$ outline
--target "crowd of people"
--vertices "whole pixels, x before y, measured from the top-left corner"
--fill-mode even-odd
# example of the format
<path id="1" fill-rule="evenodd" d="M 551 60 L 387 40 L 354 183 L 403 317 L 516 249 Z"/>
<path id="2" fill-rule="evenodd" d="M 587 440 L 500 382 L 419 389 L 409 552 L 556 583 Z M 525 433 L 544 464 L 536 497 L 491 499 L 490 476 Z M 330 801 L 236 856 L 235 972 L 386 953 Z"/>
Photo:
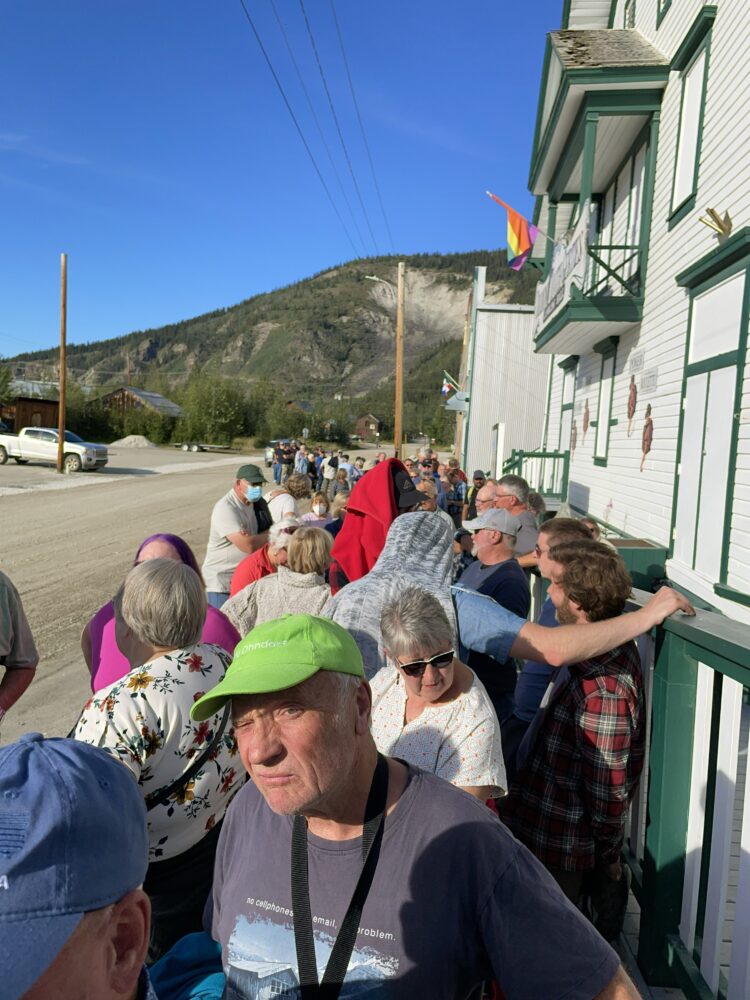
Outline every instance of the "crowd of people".
<path id="1" fill-rule="evenodd" d="M 442 464 L 428 448 L 403 462 L 379 454 L 373 463 L 291 444 L 277 448 L 270 491 L 260 467 L 246 462 L 213 508 L 203 566 L 183 538 L 162 532 L 145 538 L 116 594 L 82 628 L 81 647 L 93 690 L 68 739 L 29 734 L 0 750 L 0 952 L 7 1000 L 191 1000 L 293 997 L 568 998 L 622 1000 L 639 996 L 610 945 L 620 930 L 629 888 L 622 853 L 627 812 L 642 773 L 645 737 L 644 688 L 634 639 L 677 611 L 693 613 L 686 599 L 668 587 L 625 615 L 632 582 L 615 548 L 591 536 L 595 525 L 560 515 L 543 520 L 544 506 L 520 476 L 466 475 L 454 458 Z M 31 681 L 39 659 L 17 589 L 0 573 L 0 723 Z M 547 581 L 547 596 L 536 621 L 530 621 L 532 572 Z"/>

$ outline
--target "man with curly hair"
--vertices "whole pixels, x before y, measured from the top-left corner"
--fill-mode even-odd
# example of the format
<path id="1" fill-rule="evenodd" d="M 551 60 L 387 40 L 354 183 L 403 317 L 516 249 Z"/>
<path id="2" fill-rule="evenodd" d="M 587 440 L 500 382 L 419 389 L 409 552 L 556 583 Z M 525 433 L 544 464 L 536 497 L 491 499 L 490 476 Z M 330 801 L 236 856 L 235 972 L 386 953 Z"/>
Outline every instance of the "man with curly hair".
<path id="1" fill-rule="evenodd" d="M 517 775 L 501 808 L 504 820 L 520 840 L 542 861 L 574 904 L 601 894 L 609 900 L 597 908 L 612 911 L 611 898 L 617 898 L 615 926 L 627 895 L 627 884 L 620 858 L 628 806 L 636 790 L 643 764 L 645 711 L 640 659 L 632 641 L 603 654 L 559 670 L 517 753 Z M 549 593 L 560 625 L 576 625 L 612 619 L 621 615 L 630 594 L 632 582 L 619 554 L 610 547 L 590 539 L 553 545 L 548 554 Z M 606 937 L 613 937 L 612 927 L 601 927 Z"/>

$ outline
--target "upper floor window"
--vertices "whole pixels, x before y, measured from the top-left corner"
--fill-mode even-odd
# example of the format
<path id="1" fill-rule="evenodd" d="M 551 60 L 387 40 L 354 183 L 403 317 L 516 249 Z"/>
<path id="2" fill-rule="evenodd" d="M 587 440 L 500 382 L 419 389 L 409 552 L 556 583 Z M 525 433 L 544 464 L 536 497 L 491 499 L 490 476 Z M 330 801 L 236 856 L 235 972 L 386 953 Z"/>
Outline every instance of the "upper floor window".
<path id="1" fill-rule="evenodd" d="M 623 28 L 635 28 L 636 0 L 626 0 L 623 12 Z"/>
<path id="2" fill-rule="evenodd" d="M 680 115 L 671 204 L 670 224 L 675 224 L 694 208 L 697 191 L 701 151 L 701 145 L 708 76 L 710 37 L 710 30 L 715 14 L 715 7 L 704 7 L 672 61 L 672 68 L 681 71 Z"/>
<path id="3" fill-rule="evenodd" d="M 672 0 L 657 0 L 657 27 L 659 26 L 671 5 Z"/>

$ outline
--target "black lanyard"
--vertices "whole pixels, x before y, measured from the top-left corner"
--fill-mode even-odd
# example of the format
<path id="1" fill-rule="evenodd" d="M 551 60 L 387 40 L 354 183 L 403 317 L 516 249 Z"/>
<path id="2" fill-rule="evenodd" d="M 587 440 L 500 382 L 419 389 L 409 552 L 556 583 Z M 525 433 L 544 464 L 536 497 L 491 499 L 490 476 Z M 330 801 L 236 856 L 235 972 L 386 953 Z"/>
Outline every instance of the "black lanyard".
<path id="1" fill-rule="evenodd" d="M 362 870 L 330 955 L 322 981 L 319 984 L 314 945 L 313 927 L 309 893 L 307 838 L 307 822 L 303 816 L 294 816 L 291 855 L 291 890 L 295 941 L 302 1000 L 334 1000 L 338 998 L 353 950 L 363 908 L 373 880 L 382 840 L 388 787 L 388 766 L 385 758 L 379 754 L 366 806 L 362 839 Z"/>

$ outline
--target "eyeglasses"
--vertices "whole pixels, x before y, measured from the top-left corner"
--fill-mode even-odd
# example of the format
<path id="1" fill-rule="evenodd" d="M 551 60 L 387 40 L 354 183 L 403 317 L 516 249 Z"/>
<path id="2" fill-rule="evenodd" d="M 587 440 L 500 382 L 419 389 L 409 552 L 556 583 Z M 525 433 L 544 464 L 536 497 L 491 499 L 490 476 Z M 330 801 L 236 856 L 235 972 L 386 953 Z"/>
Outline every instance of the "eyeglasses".
<path id="1" fill-rule="evenodd" d="M 424 673 L 428 665 L 430 665 L 437 669 L 446 669 L 452 664 L 455 654 L 455 650 L 451 649 L 445 652 L 438 653 L 431 657 L 426 659 L 412 661 L 408 663 L 401 663 L 397 660 L 398 665 L 409 677 L 421 677 Z"/>

